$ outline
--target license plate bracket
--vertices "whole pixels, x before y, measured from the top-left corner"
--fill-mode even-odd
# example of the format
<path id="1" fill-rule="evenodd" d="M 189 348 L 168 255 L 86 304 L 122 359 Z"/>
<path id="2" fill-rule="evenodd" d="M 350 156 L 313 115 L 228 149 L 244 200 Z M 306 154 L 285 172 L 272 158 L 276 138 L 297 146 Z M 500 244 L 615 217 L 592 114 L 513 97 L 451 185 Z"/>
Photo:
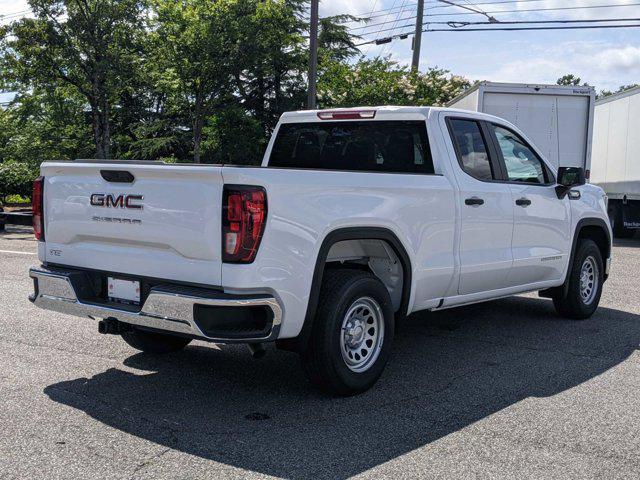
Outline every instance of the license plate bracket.
<path id="1" fill-rule="evenodd" d="M 107 279 L 107 285 L 108 297 L 110 301 L 133 305 L 140 305 L 140 282 L 136 280 L 127 280 L 109 276 Z"/>

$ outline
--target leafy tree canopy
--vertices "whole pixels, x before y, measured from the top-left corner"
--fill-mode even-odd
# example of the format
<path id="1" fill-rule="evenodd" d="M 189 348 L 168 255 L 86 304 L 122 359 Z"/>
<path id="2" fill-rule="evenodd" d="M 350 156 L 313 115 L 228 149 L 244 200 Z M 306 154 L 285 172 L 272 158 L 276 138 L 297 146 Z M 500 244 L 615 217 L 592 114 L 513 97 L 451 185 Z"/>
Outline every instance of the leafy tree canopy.
<path id="1" fill-rule="evenodd" d="M 9 188 L 22 192 L 26 184 L 11 180 L 17 171 L 33 179 L 42 160 L 84 158 L 113 158 L 258 164 L 273 128 L 284 111 L 303 109 L 306 101 L 308 57 L 308 36 L 307 1 L 299 0 L 29 0 L 33 18 L 24 18 L 0 27 L 0 90 L 16 92 L 15 98 L 0 111 L 0 165 L 5 165 L 3 191 Z M 325 108 L 388 104 L 411 105 L 442 105 L 469 86 L 469 81 L 436 67 L 417 74 L 387 58 L 362 59 L 346 24 L 357 19 L 346 14 L 321 19 L 319 27 L 319 104 Z"/>

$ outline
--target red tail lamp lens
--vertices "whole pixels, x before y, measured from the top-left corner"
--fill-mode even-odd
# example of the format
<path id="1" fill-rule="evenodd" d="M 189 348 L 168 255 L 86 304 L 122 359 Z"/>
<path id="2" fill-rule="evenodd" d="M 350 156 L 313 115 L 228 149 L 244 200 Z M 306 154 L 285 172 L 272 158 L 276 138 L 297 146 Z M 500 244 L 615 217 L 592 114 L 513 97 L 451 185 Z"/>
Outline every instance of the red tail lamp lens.
<path id="1" fill-rule="evenodd" d="M 44 177 L 40 176 L 33 182 L 32 201 L 32 212 L 34 235 L 37 240 L 44 240 L 44 230 L 43 207 L 43 195 Z"/>
<path id="2" fill-rule="evenodd" d="M 249 263 L 253 262 L 257 253 L 264 230 L 267 213 L 267 199 L 265 190 L 261 187 L 255 186 L 237 186 L 229 185 L 224 188 L 223 200 L 222 231 L 222 260 L 227 263 Z"/>

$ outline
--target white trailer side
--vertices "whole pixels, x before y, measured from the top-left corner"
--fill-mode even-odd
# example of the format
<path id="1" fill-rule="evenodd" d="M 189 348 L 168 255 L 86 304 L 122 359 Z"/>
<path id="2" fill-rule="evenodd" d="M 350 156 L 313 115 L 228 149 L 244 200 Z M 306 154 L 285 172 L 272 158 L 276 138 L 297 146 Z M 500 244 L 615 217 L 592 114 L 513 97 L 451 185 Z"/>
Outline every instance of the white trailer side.
<path id="1" fill-rule="evenodd" d="M 591 181 L 603 188 L 609 197 L 609 211 L 615 235 L 623 237 L 632 235 L 635 229 L 640 228 L 640 87 L 602 98 L 596 102 L 594 128 L 594 139 Z"/>
<path id="2" fill-rule="evenodd" d="M 578 166 L 590 171 L 591 161 L 591 147 L 593 131 L 593 119 L 595 100 L 595 90 L 590 87 L 495 83 L 491 82 L 481 82 L 465 92 L 448 104 L 450 107 L 486 113 L 503 118 L 518 126 L 555 166 Z"/>

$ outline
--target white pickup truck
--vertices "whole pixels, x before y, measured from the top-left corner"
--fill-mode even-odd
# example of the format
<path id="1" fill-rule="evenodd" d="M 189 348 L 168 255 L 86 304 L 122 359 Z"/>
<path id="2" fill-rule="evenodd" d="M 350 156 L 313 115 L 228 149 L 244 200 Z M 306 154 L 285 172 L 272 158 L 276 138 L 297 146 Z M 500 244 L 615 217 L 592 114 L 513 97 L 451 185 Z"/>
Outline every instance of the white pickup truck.
<path id="1" fill-rule="evenodd" d="M 517 128 L 502 119 L 484 114 L 441 108 L 383 107 L 348 110 L 291 112 L 282 116 L 259 167 L 114 161 L 46 162 L 34 187 L 34 224 L 41 265 L 30 270 L 35 290 L 30 298 L 38 307 L 99 320 L 99 332 L 119 334 L 127 343 L 145 352 L 162 353 L 183 349 L 193 338 L 221 343 L 247 343 L 256 355 L 264 351 L 262 343 L 275 341 L 277 347 L 299 352 L 306 375 L 316 385 L 343 396 L 364 391 L 376 382 L 389 358 L 396 320 L 415 311 L 444 309 L 530 291 L 552 298 L 560 316 L 577 319 L 590 317 L 597 308 L 610 265 L 611 235 L 605 195 L 601 189 L 585 183 L 583 169 L 563 166 L 557 173 Z"/>

